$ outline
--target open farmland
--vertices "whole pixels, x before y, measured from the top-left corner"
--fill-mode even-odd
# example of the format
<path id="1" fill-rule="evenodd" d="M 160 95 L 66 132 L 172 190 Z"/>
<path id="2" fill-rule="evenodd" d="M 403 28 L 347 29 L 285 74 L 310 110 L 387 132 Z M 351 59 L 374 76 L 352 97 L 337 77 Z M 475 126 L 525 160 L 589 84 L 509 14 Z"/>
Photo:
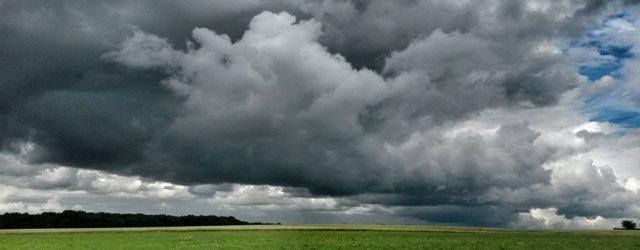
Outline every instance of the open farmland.
<path id="1" fill-rule="evenodd" d="M 640 231 L 544 231 L 483 228 L 382 225 L 303 225 L 291 226 L 235 226 L 199 227 L 99 229 L 44 229 L 6 230 L 0 231 L 0 249 L 154 249 L 169 248 L 194 249 L 198 248 L 261 249 L 395 249 L 399 248 L 414 249 L 640 249 Z"/>

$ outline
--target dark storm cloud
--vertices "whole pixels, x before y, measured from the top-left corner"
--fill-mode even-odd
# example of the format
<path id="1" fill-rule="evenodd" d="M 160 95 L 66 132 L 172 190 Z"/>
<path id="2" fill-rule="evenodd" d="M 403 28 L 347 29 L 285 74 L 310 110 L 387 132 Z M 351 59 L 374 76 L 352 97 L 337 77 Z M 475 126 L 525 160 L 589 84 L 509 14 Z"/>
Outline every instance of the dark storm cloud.
<path id="1" fill-rule="evenodd" d="M 419 1 L 412 0 L 390 1 L 379 0 L 369 1 L 352 1 L 333 0 L 329 1 L 312 1 L 301 8 L 322 22 L 325 34 L 320 40 L 329 46 L 330 51 L 337 52 L 349 58 L 351 63 L 358 67 L 365 66 L 376 69 L 383 69 L 385 59 L 391 51 L 403 49 L 413 41 L 429 35 L 437 29 L 446 33 L 456 32 L 469 33 L 501 44 L 505 49 L 509 47 L 517 53 L 518 47 L 527 46 L 528 43 L 551 37 L 570 37 L 581 33 L 589 22 L 594 22 L 591 16 L 606 6 L 605 1 L 572 1 L 567 5 L 560 3 L 551 3 L 547 13 L 526 10 L 528 3 L 524 1 Z M 555 18 L 564 11 L 570 11 L 571 18 L 559 21 Z M 539 2 L 542 6 L 549 2 Z M 577 9 L 565 9 L 569 6 Z"/>
<path id="2" fill-rule="evenodd" d="M 159 72 L 135 72 L 105 61 L 101 56 L 116 47 L 135 27 L 153 32 L 182 42 L 190 32 L 191 27 L 200 26 L 214 27 L 229 34 L 241 34 L 250 18 L 261 11 L 264 4 L 241 3 L 218 9 L 216 4 L 205 1 L 180 2 L 166 1 L 147 2 L 137 1 L 115 1 L 107 3 L 100 3 L 81 1 L 7 1 L 2 4 L 0 21 L 2 41 L 1 53 L 0 96 L 0 141 L 5 149 L 13 148 L 16 141 L 38 141 L 38 153 L 32 155 L 33 162 L 54 162 L 78 166 L 117 168 L 139 160 L 143 145 L 160 127 L 171 119 L 175 99 L 156 83 L 163 77 Z M 204 11 L 199 6 L 213 11 L 215 15 Z"/>
<path id="3" fill-rule="evenodd" d="M 507 121 L 489 135 L 470 131 L 449 135 L 447 128 L 484 110 L 499 108 L 534 108 L 555 105 L 562 94 L 578 85 L 574 66 L 554 46 L 582 33 L 606 5 L 599 1 L 539 2 L 541 6 L 515 1 L 188 1 L 124 1 L 102 2 L 70 1 L 0 1 L 0 142 L 4 150 L 16 152 L 24 142 L 36 145 L 27 157 L 34 163 L 53 163 L 136 175 L 184 184 L 230 183 L 263 184 L 308 188 L 314 195 L 376 195 L 354 199 L 382 205 L 445 206 L 403 212 L 418 218 L 476 224 L 504 224 L 528 207 L 510 204 L 505 200 L 479 201 L 479 197 L 495 191 L 549 185 L 552 173 L 541 166 L 558 155 L 559 149 L 538 141 L 540 134 L 519 121 Z M 587 216 L 603 209 L 578 203 L 565 206 L 559 211 Z M 191 189 L 197 195 L 215 193 L 219 186 L 198 186 Z M 546 204 L 548 196 L 530 201 L 527 205 Z M 465 216 L 471 210 L 494 216 Z"/>

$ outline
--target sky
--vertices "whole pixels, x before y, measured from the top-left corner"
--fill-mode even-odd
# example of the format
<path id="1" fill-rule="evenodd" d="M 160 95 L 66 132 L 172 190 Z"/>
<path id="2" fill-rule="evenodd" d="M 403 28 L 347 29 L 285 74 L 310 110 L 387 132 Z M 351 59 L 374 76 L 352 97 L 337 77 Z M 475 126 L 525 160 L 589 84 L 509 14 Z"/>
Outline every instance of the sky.
<path id="1" fill-rule="evenodd" d="M 438 224 L 532 228 L 612 228 L 624 219 L 640 220 L 640 27 L 640 7 L 636 1 L 545 0 L 535 1 L 485 0 L 475 1 L 385 0 L 253 0 L 61 1 L 0 0 L 0 213 L 75 210 L 179 215 L 194 214 L 230 215 L 249 221 L 292 223 L 385 223 Z"/>

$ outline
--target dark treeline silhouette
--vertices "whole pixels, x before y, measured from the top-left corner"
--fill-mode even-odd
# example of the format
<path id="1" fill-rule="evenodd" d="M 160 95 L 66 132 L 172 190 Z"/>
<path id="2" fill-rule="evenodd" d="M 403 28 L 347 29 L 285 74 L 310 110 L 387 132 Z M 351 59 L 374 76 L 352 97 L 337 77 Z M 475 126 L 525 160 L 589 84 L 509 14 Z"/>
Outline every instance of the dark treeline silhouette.
<path id="1" fill-rule="evenodd" d="M 102 212 L 96 213 L 90 212 L 66 210 L 61 213 L 47 212 L 39 214 L 15 213 L 6 213 L 0 216 L 0 229 L 35 228 L 89 228 L 112 227 L 157 227 L 180 226 L 202 226 L 225 225 L 238 225 L 265 224 L 263 223 L 251 223 L 239 220 L 232 216 L 197 216 L 193 215 L 181 216 L 159 215 L 131 214 L 106 213 Z"/>
<path id="2" fill-rule="evenodd" d="M 627 230 L 635 230 L 636 228 L 636 223 L 630 220 L 623 220 L 621 223 L 622 227 Z"/>
<path id="3" fill-rule="evenodd" d="M 623 220 L 621 223 L 622 228 L 616 227 L 615 226 L 614 230 L 640 230 L 635 226 L 637 226 L 635 222 L 631 220 Z"/>

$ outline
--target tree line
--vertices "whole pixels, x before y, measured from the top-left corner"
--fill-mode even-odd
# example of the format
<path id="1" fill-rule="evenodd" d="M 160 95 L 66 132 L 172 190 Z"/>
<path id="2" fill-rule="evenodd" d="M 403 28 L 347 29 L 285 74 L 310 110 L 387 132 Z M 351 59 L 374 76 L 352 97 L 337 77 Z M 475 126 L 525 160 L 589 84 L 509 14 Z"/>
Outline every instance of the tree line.
<path id="1" fill-rule="evenodd" d="M 623 229 L 630 230 L 636 230 L 636 223 L 631 220 L 623 220 L 621 223 Z"/>
<path id="2" fill-rule="evenodd" d="M 264 223 L 252 223 L 239 220 L 232 216 L 194 215 L 179 216 L 163 215 L 127 214 L 96 212 L 98 213 L 79 211 L 67 210 L 60 213 L 50 212 L 46 212 L 39 214 L 17 213 L 6 213 L 0 216 L 0 229 L 39 228 L 90 228 L 113 227 L 158 227 L 181 226 L 203 226 L 226 225 L 237 225 L 266 224 Z"/>

